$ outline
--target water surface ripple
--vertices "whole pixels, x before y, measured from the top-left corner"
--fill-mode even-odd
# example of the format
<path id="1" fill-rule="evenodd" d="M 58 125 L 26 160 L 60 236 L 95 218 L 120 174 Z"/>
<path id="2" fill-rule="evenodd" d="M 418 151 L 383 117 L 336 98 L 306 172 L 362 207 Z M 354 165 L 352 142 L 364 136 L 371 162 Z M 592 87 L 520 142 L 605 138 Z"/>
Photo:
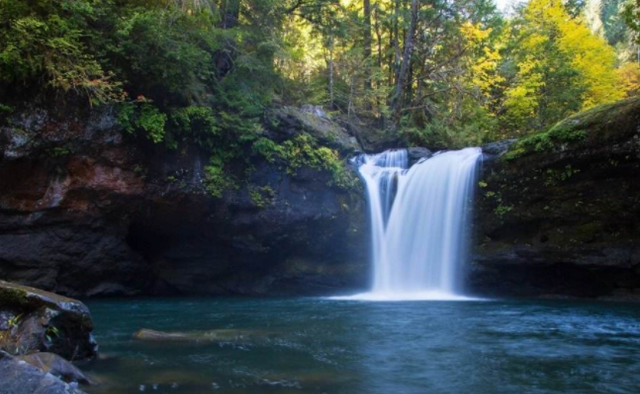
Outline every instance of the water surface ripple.
<path id="1" fill-rule="evenodd" d="M 254 393 L 401 394 L 588 393 L 640 393 L 640 307 L 636 305 L 555 301 L 415 302 L 371 302 L 300 298 L 296 299 L 195 299 L 111 300 L 89 302 L 97 328 L 96 334 L 104 359 L 87 368 L 103 384 L 87 390 L 92 393 Z M 131 335 L 142 327 L 171 331 L 206 331 L 216 329 L 239 329 L 239 336 L 218 342 L 176 343 L 165 344 L 137 342 Z"/>

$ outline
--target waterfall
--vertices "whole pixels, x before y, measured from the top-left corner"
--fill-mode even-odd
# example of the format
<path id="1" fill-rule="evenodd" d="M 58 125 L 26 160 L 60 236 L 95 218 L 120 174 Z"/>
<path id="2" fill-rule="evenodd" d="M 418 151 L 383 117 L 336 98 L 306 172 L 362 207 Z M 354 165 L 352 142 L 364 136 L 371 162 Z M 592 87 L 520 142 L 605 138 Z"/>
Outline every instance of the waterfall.
<path id="1" fill-rule="evenodd" d="M 439 153 L 427 160 L 422 160 L 408 169 L 408 155 L 406 150 L 394 150 L 375 155 L 367 155 L 360 159 L 359 171 L 366 185 L 369 203 L 372 237 L 372 254 L 374 274 L 371 292 L 353 297 L 363 299 L 386 300 L 447 299 L 463 298 L 462 277 L 461 269 L 468 256 L 468 245 L 472 198 L 476 182 L 477 165 L 481 156 L 481 148 L 468 148 L 462 150 Z"/>

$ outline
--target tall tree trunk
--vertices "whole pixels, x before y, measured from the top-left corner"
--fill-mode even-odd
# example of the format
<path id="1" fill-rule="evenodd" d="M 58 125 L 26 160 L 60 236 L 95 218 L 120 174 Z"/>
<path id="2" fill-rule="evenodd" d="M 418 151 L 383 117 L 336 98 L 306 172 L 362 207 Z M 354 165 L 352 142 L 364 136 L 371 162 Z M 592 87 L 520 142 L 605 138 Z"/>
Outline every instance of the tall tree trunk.
<path id="1" fill-rule="evenodd" d="M 383 64 L 382 41 L 382 31 L 380 25 L 380 21 L 379 8 L 376 8 L 375 17 L 375 24 L 374 22 L 376 36 L 377 52 L 377 68 L 382 69 Z"/>
<path id="2" fill-rule="evenodd" d="M 220 27 L 223 29 L 230 29 L 236 27 L 239 22 L 240 4 L 241 0 L 221 0 L 220 6 L 221 14 Z M 215 58 L 215 61 L 218 78 L 221 79 L 229 73 L 233 67 L 234 59 L 236 55 L 233 45 L 225 44 L 218 52 Z"/>
<path id="3" fill-rule="evenodd" d="M 221 9 L 222 18 L 221 21 L 221 27 L 224 29 L 229 29 L 238 26 L 240 7 L 240 0 L 222 0 Z"/>
<path id="4" fill-rule="evenodd" d="M 333 37 L 330 37 L 329 54 L 328 66 L 329 76 L 329 86 L 330 102 L 329 106 L 332 111 L 335 106 L 334 80 L 334 42 Z"/>
<path id="5" fill-rule="evenodd" d="M 398 83 L 396 78 L 399 70 L 400 58 L 399 28 L 399 24 L 400 6 L 401 0 L 395 0 L 394 9 L 393 37 L 394 56 L 393 73 L 393 80 L 392 84 Z"/>
<path id="6" fill-rule="evenodd" d="M 364 83 L 365 91 L 370 91 L 372 87 L 371 63 L 372 51 L 371 14 L 371 0 L 363 0 L 364 16 L 364 31 L 363 35 L 364 39 L 363 46 L 364 44 L 363 52 L 365 63 L 365 79 Z"/>
<path id="7" fill-rule="evenodd" d="M 383 61 L 382 38 L 382 33 L 380 23 L 380 8 L 376 6 L 375 12 L 374 21 L 374 28 L 376 37 L 377 51 L 377 67 L 378 73 L 381 73 L 383 68 Z M 375 94 L 375 100 L 376 110 L 380 112 L 381 104 L 379 94 Z M 376 89 L 380 89 L 381 82 L 381 78 L 376 80 Z"/>
<path id="8" fill-rule="evenodd" d="M 402 107 L 402 101 L 409 71 L 411 64 L 411 59 L 413 54 L 414 44 L 414 38 L 417 25 L 418 12 L 419 4 L 419 0 L 411 0 L 411 20 L 409 29 L 406 34 L 402 59 L 402 63 L 396 77 L 396 87 L 392 99 L 393 126 L 396 130 L 401 117 Z"/>

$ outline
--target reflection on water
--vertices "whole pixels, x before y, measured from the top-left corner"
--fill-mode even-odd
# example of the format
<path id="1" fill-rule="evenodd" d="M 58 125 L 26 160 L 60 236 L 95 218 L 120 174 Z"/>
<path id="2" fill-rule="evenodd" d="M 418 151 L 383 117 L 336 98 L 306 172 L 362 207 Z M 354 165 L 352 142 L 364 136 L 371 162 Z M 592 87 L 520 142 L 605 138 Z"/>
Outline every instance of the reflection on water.
<path id="1" fill-rule="evenodd" d="M 434 302 L 371 302 L 317 299 L 156 299 L 152 300 L 114 300 L 89 302 L 97 327 L 96 334 L 103 356 L 99 362 L 83 367 L 103 383 L 85 391 L 97 394 L 150 392 L 183 394 L 217 393 L 244 394 L 278 393 L 376 394 L 473 393 L 640 393 L 640 306 L 632 305 L 538 301 Z M 190 333 L 194 338 L 218 329 L 232 330 L 253 335 L 224 335 L 219 341 L 145 342 L 132 339 L 133 333 L 141 328 Z"/>

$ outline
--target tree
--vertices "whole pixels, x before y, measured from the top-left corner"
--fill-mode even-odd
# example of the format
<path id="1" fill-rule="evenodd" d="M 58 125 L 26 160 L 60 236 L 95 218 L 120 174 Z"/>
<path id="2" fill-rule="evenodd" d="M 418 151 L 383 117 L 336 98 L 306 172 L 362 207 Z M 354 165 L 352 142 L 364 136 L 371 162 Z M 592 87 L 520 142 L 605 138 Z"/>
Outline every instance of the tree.
<path id="1" fill-rule="evenodd" d="M 371 29 L 372 25 L 371 12 L 371 0 L 363 0 L 364 23 L 363 40 L 363 55 L 367 69 L 365 75 L 365 89 L 370 90 L 372 89 L 371 73 L 372 43 L 372 34 Z"/>
<path id="2" fill-rule="evenodd" d="M 517 66 L 517 71 L 514 83 L 505 92 L 505 114 L 502 118 L 507 128 L 520 131 L 545 128 L 579 110 L 614 101 L 623 97 L 620 87 L 619 77 L 615 70 L 616 59 L 614 50 L 604 39 L 592 33 L 580 17 L 572 18 L 567 11 L 561 0 L 532 0 L 524 10 L 520 19 L 514 22 L 515 39 L 517 43 L 514 48 L 512 56 Z"/>
<path id="3" fill-rule="evenodd" d="M 636 41 L 640 44 L 640 0 L 630 0 L 625 6 L 623 13 L 626 22 L 629 28 L 636 32 Z"/>
<path id="4" fill-rule="evenodd" d="M 404 45 L 403 53 L 400 67 L 397 71 L 396 76 L 396 85 L 392 100 L 393 122 L 394 128 L 397 128 L 401 117 L 402 109 L 402 100 L 409 71 L 411 66 L 411 62 L 414 48 L 414 41 L 418 18 L 419 4 L 419 0 L 411 0 L 411 19 L 408 31 L 406 33 L 406 39 Z"/>

